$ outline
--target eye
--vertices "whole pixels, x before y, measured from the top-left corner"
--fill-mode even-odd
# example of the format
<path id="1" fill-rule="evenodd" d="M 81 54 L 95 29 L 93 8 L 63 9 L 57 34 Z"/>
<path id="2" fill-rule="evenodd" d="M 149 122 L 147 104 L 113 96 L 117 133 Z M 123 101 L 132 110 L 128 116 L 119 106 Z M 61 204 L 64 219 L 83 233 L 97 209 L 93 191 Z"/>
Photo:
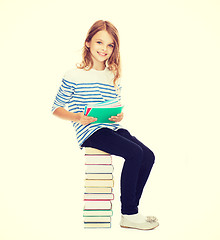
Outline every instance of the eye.
<path id="1" fill-rule="evenodd" d="M 101 44 L 103 42 L 97 41 L 98 44 Z"/>
<path id="2" fill-rule="evenodd" d="M 115 46 L 112 44 L 108 45 L 112 48 Z"/>

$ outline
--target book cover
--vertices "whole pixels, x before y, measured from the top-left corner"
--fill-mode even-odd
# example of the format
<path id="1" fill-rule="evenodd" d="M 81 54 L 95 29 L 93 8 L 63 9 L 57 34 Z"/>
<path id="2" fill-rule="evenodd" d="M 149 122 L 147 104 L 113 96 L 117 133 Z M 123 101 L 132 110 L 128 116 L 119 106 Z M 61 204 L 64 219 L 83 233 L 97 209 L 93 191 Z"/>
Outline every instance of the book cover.
<path id="1" fill-rule="evenodd" d="M 113 216 L 113 212 L 112 209 L 106 210 L 85 210 L 84 208 L 83 213 L 83 217 L 92 216 Z"/>
<path id="2" fill-rule="evenodd" d="M 112 205 L 111 201 L 108 200 L 104 201 L 95 201 L 87 200 L 89 201 L 84 201 L 84 209 L 87 210 L 108 210 L 112 209 Z"/>
<path id="3" fill-rule="evenodd" d="M 85 179 L 85 187 L 112 187 L 114 186 L 114 182 L 113 178 L 112 180 L 99 180 L 93 179 L 89 180 Z"/>
<path id="4" fill-rule="evenodd" d="M 108 119 L 112 117 L 110 116 L 116 116 L 122 112 L 123 106 L 119 107 L 109 108 L 92 108 L 90 112 L 89 112 L 87 116 L 91 116 L 92 117 L 97 118 L 97 121 L 91 123 L 91 124 L 102 123 L 114 123 L 114 121 L 111 121 Z"/>
<path id="5" fill-rule="evenodd" d="M 113 174 L 109 173 L 104 174 L 100 173 L 86 173 L 85 175 L 85 179 L 89 179 L 87 180 L 91 179 L 102 180 L 108 179 L 106 180 L 112 180 L 113 178 Z"/>
<path id="6" fill-rule="evenodd" d="M 98 149 L 97 149 L 90 147 L 85 147 L 85 155 L 110 155 L 110 154 L 105 152 Z"/>
<path id="7" fill-rule="evenodd" d="M 85 221 L 84 226 L 84 228 L 111 228 L 111 222 L 107 223 L 103 222 L 105 223 L 86 223 Z"/>
<path id="8" fill-rule="evenodd" d="M 105 165 L 101 164 L 103 165 L 86 165 L 85 172 L 86 173 L 106 173 L 104 174 L 109 173 L 113 173 L 113 165 Z"/>
<path id="9" fill-rule="evenodd" d="M 109 100 L 111 101 L 106 101 L 98 104 L 92 105 L 88 105 L 85 107 L 84 114 L 87 116 L 89 116 L 97 118 L 97 121 L 96 121 L 90 124 L 101 123 L 114 123 L 114 122 L 109 120 L 109 119 L 111 116 L 115 116 L 120 113 L 121 113 L 124 106 L 122 106 L 120 102 L 113 100 Z"/>
<path id="10" fill-rule="evenodd" d="M 111 99 L 113 100 L 109 100 L 94 104 L 88 104 L 86 107 L 85 105 L 84 114 L 85 115 L 87 116 L 90 111 L 94 106 L 94 108 L 105 107 L 111 107 L 118 106 L 120 105 L 120 101 L 119 101 L 116 99 Z"/>
<path id="11" fill-rule="evenodd" d="M 112 187 L 85 187 L 85 193 L 112 193 L 113 191 Z"/>
<path id="12" fill-rule="evenodd" d="M 89 222 L 97 223 L 106 222 L 111 222 L 111 217 L 109 216 L 86 216 L 88 217 L 84 217 L 84 222 L 88 223 Z"/>
<path id="13" fill-rule="evenodd" d="M 112 156 L 110 155 L 86 155 L 84 156 L 85 162 L 85 164 L 88 165 L 98 165 L 102 164 L 104 165 L 108 165 L 112 164 Z"/>
<path id="14" fill-rule="evenodd" d="M 102 194 L 104 193 L 97 193 L 93 194 L 89 193 L 84 193 L 84 198 L 85 202 L 87 200 L 92 200 L 90 201 L 95 200 L 114 200 L 114 194 L 112 193 Z"/>

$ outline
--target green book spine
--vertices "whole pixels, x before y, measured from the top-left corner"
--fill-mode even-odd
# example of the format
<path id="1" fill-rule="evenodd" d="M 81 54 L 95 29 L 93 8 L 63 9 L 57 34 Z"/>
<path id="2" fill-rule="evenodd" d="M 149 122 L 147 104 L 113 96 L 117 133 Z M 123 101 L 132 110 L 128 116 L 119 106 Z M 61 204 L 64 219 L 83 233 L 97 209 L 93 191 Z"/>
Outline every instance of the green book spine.
<path id="1" fill-rule="evenodd" d="M 101 210 L 83 210 L 83 217 L 93 216 L 100 217 L 104 217 L 113 216 L 113 210 L 109 209 L 111 210 L 103 210 L 105 211 Z M 102 215 L 101 213 L 102 211 Z M 103 213 L 104 211 L 104 215 Z"/>

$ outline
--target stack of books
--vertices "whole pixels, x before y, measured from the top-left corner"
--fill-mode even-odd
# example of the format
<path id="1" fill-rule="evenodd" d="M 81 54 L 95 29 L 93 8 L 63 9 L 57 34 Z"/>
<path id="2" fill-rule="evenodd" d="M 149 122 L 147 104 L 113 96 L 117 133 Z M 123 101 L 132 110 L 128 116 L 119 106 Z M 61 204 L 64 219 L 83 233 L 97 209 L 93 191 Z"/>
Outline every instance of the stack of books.
<path id="1" fill-rule="evenodd" d="M 83 213 L 84 221 L 84 228 L 111 228 L 111 217 L 113 213 L 112 208 L 112 200 L 114 199 L 113 188 L 114 184 L 113 173 L 112 156 L 109 154 L 94 148 L 85 148 L 85 156 L 84 154 L 85 162 L 85 180 L 84 203 L 84 209 Z"/>

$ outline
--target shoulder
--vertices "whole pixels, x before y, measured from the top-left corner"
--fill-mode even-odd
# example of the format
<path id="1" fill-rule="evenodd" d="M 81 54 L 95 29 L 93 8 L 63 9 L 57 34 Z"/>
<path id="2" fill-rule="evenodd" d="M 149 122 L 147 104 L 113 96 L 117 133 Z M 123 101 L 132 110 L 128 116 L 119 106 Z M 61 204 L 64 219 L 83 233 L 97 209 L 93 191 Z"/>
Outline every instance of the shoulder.
<path id="1" fill-rule="evenodd" d="M 66 70 L 66 71 L 63 76 L 63 80 L 64 79 L 67 81 L 75 83 L 79 82 L 82 77 L 84 74 L 84 70 L 82 69 L 76 68 L 78 67 L 73 67 L 73 68 Z"/>
<path id="2" fill-rule="evenodd" d="M 113 72 L 107 68 L 106 69 L 106 74 L 109 78 L 114 79 L 114 75 L 115 76 Z"/>

